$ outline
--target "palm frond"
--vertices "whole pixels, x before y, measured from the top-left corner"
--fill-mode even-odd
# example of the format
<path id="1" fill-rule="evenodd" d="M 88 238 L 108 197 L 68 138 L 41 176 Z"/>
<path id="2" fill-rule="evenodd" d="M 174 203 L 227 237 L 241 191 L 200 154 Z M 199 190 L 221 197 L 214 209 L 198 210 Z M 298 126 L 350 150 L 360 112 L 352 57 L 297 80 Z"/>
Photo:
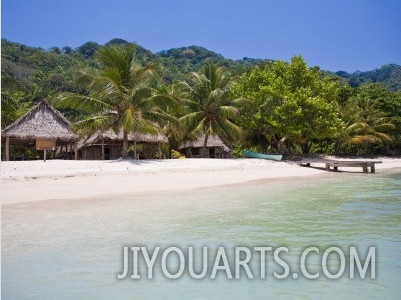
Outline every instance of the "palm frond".
<path id="1" fill-rule="evenodd" d="M 348 133 L 359 132 L 365 130 L 369 125 L 367 123 L 361 122 L 357 122 L 350 125 L 346 128 L 346 132 Z"/>
<path id="2" fill-rule="evenodd" d="M 381 124 L 374 126 L 374 129 L 379 132 L 388 132 L 393 130 L 397 127 L 394 124 L 390 123 L 385 123 Z"/>
<path id="3" fill-rule="evenodd" d="M 157 124 L 144 119 L 141 119 L 137 124 L 137 126 L 135 131 L 136 133 L 147 134 L 156 135 L 160 133 L 161 131 L 160 127 Z"/>
<path id="4" fill-rule="evenodd" d="M 116 119 L 116 118 L 111 115 L 99 115 L 97 116 L 91 116 L 72 124 L 72 129 L 81 135 L 88 135 L 92 134 L 97 131 L 100 130 L 102 131 L 108 129 L 115 123 Z"/>
<path id="5" fill-rule="evenodd" d="M 155 73 L 154 73 L 156 69 L 156 65 L 154 64 L 149 64 L 143 67 L 144 66 L 139 66 L 133 63 L 131 66 L 130 73 L 131 73 L 130 78 L 130 87 L 133 88 L 138 87 L 145 81 L 151 78 L 152 78 L 156 77 Z"/>
<path id="6" fill-rule="evenodd" d="M 142 87 L 144 88 L 139 88 L 130 90 L 130 102 L 137 105 L 140 105 L 141 102 L 144 101 L 152 96 L 152 90 L 146 87 Z"/>
<path id="7" fill-rule="evenodd" d="M 392 140 L 390 136 L 384 133 L 379 132 L 375 132 L 372 134 L 380 140 L 380 141 L 385 142 L 391 142 Z"/>
<path id="8" fill-rule="evenodd" d="M 190 132 L 195 136 L 199 136 L 203 134 L 207 135 L 211 134 L 211 127 L 207 125 L 209 125 L 208 119 L 204 118 L 199 122 L 198 121 L 195 125 L 197 126 Z"/>
<path id="9" fill-rule="evenodd" d="M 239 116 L 239 112 L 238 108 L 237 108 L 233 106 L 221 106 L 217 109 L 220 111 L 221 117 L 223 117 L 225 119 L 234 119 Z"/>
<path id="10" fill-rule="evenodd" d="M 204 117 L 204 113 L 200 111 L 194 111 L 196 112 L 192 112 L 180 118 L 180 121 L 183 125 L 184 126 L 188 128 L 188 130 L 192 130 L 195 126 L 197 122 L 198 124 Z"/>
<path id="11" fill-rule="evenodd" d="M 106 77 L 98 77 L 93 80 L 89 87 L 91 91 L 92 95 L 102 99 L 103 101 L 112 105 L 121 99 L 123 94 L 125 93 L 125 89 L 110 78 Z"/>
<path id="12" fill-rule="evenodd" d="M 84 112 L 91 114 L 97 113 L 101 111 L 113 110 L 113 106 L 99 99 L 88 96 L 84 96 L 76 94 L 63 94 L 55 98 L 53 102 L 57 107 L 62 108 L 72 108 Z"/>
<path id="13" fill-rule="evenodd" d="M 128 108 L 124 110 L 118 122 L 121 128 L 123 128 L 125 132 L 130 132 L 134 131 L 135 127 L 136 126 L 139 120 L 132 108 L 133 107 L 128 107 Z"/>
<path id="14" fill-rule="evenodd" d="M 224 137 L 229 140 L 233 140 L 235 139 L 239 140 L 243 138 L 244 132 L 239 126 L 227 119 L 224 120 L 224 121 L 220 123 L 220 127 L 221 127 L 224 133 L 223 137 Z"/>

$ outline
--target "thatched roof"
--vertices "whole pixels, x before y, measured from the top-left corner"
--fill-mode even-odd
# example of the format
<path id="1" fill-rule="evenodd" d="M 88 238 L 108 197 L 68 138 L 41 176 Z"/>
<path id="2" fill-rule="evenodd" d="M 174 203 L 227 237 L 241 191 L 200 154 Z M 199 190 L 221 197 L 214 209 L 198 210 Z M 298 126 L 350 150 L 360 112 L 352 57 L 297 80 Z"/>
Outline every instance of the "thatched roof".
<path id="1" fill-rule="evenodd" d="M 109 141 L 119 142 L 123 141 L 123 132 L 121 129 L 118 135 L 111 129 L 104 131 L 98 131 L 88 137 L 81 139 L 78 143 L 78 149 L 79 149 L 85 146 L 96 144 L 100 144 L 103 138 L 106 143 Z M 131 142 L 137 141 L 135 142 L 139 143 L 143 142 L 148 143 L 168 143 L 168 140 L 166 136 L 160 134 L 156 135 L 146 134 L 140 134 L 130 133 L 128 136 L 128 140 Z"/>
<path id="2" fill-rule="evenodd" d="M 70 122 L 58 111 L 49 104 L 46 100 L 42 100 L 27 113 L 11 124 L 2 130 L 1 137 L 6 137 L 22 139 L 56 139 L 62 141 L 76 141 L 79 137 L 70 130 Z"/>
<path id="3" fill-rule="evenodd" d="M 213 135 L 214 136 L 209 136 L 207 142 L 207 147 L 210 148 L 222 148 L 226 152 L 230 152 L 232 149 L 226 145 L 223 141 L 219 136 Z M 184 143 L 179 147 L 180 149 L 191 148 L 202 148 L 204 144 L 205 135 L 201 135 L 197 140 L 193 141 L 187 141 Z"/>

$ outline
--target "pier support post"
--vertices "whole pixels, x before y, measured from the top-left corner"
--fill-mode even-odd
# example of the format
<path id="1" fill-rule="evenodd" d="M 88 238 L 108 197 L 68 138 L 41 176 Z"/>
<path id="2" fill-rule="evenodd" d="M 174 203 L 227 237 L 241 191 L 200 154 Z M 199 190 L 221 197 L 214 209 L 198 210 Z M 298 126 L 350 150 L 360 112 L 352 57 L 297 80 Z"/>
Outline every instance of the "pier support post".
<path id="1" fill-rule="evenodd" d="M 362 164 L 363 172 L 364 173 L 368 173 L 368 169 L 367 162 L 366 164 Z"/>

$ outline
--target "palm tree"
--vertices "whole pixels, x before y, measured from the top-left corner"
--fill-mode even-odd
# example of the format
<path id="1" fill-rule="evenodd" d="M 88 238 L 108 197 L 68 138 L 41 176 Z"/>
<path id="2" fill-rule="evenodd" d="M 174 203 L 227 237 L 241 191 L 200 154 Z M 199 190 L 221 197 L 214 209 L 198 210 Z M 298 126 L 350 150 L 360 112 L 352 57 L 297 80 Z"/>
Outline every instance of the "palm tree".
<path id="1" fill-rule="evenodd" d="M 159 130 L 157 123 L 162 114 L 160 103 L 164 101 L 165 97 L 152 94 L 150 79 L 154 78 L 155 66 L 149 65 L 144 67 L 137 64 L 135 58 L 135 49 L 133 45 L 100 48 L 97 58 L 101 66 L 99 73 L 95 76 L 86 73 L 80 78 L 81 82 L 86 83 L 90 94 L 84 96 L 77 94 L 64 94 L 58 98 L 58 105 L 62 107 L 69 107 L 86 112 L 89 116 L 73 124 L 78 133 L 85 134 L 90 134 L 98 130 L 106 130 L 111 128 L 118 134 L 122 129 L 123 135 L 123 149 L 122 156 L 126 158 L 128 151 L 128 134 L 132 132 L 157 134 Z"/>
<path id="2" fill-rule="evenodd" d="M 241 128 L 236 124 L 240 111 L 240 105 L 247 101 L 244 99 L 233 99 L 231 89 L 234 83 L 235 83 L 222 68 L 219 68 L 207 61 L 201 73 L 192 73 L 192 80 L 190 83 L 182 82 L 182 85 L 188 90 L 190 99 L 187 106 L 189 113 L 182 117 L 181 120 L 191 136 L 198 137 L 204 135 L 203 153 L 205 158 L 206 152 L 206 147 L 209 136 L 217 135 L 224 140 L 231 141 L 235 139 L 240 139 L 242 132 Z"/>
<path id="3" fill-rule="evenodd" d="M 171 159 L 171 151 L 178 148 L 178 147 L 182 142 L 186 132 L 184 125 L 180 120 L 180 117 L 184 116 L 187 112 L 187 108 L 186 104 L 192 103 L 188 99 L 188 94 L 185 90 L 182 84 L 178 82 L 171 84 L 166 84 L 161 80 L 156 81 L 159 83 L 155 88 L 159 96 L 163 96 L 169 99 L 168 104 L 162 108 L 164 114 L 161 119 L 159 123 L 161 127 L 163 133 L 167 138 L 169 143 L 168 156 Z"/>
<path id="4" fill-rule="evenodd" d="M 389 121 L 389 119 L 384 112 L 377 108 L 376 103 L 368 98 L 357 97 L 353 99 L 346 105 L 342 108 L 343 120 L 345 121 L 346 127 L 344 133 L 341 138 L 342 140 L 351 144 L 359 145 L 376 144 L 391 141 L 391 137 L 387 133 L 396 127 Z"/>

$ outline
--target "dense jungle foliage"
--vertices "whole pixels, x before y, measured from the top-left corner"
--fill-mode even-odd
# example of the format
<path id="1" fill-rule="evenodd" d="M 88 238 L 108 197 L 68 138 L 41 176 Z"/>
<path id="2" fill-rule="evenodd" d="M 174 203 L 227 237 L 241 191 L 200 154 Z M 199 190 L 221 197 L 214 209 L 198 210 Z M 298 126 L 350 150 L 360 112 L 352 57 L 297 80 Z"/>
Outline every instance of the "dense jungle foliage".
<path id="1" fill-rule="evenodd" d="M 123 128 L 126 133 L 136 131 L 150 133 L 161 132 L 168 137 L 171 149 L 176 149 L 182 141 L 204 135 L 206 141 L 208 136 L 217 134 L 239 153 L 241 149 L 248 148 L 267 153 L 300 154 L 321 153 L 351 155 L 398 155 L 401 150 L 401 66 L 390 64 L 372 71 L 351 73 L 322 71 L 319 67 L 309 67 L 300 55 L 293 57 L 290 62 L 245 58 L 238 60 L 226 59 L 221 55 L 198 46 L 182 47 L 154 53 L 140 46 L 121 39 L 114 39 L 104 45 L 88 42 L 75 49 L 69 47 L 45 49 L 35 48 L 2 39 L 2 59 L 1 124 L 3 128 L 13 122 L 41 99 L 48 99 L 74 124 L 73 128 L 84 135 L 94 130 L 110 128 Z"/>

